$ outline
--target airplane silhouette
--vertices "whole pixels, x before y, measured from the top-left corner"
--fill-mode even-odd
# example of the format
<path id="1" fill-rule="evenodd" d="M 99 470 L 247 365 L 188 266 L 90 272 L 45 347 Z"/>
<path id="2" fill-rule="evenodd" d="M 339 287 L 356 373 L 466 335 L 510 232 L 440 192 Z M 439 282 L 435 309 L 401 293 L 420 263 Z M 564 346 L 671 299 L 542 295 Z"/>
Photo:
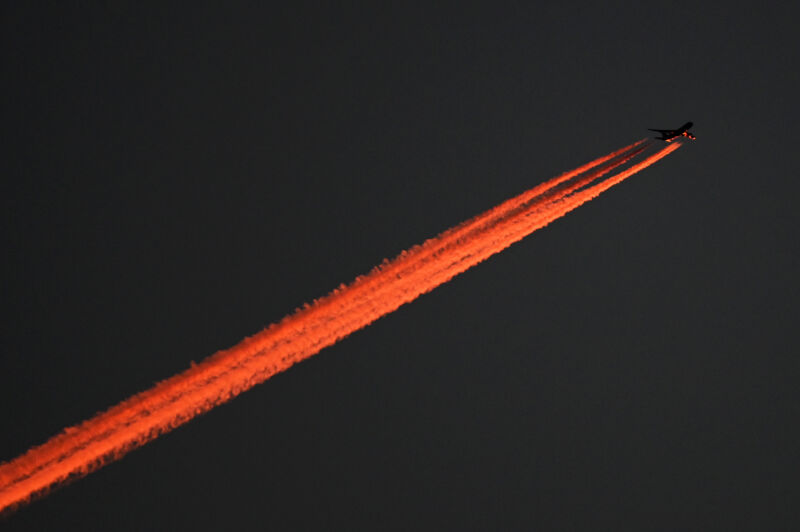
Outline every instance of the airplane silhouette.
<path id="1" fill-rule="evenodd" d="M 687 122 L 679 128 L 675 130 L 647 129 L 650 131 L 654 131 L 660 133 L 662 137 L 654 137 L 665 142 L 670 142 L 674 140 L 679 137 L 684 136 L 689 138 L 693 140 L 697 138 L 687 130 L 693 126 L 693 122 Z"/>

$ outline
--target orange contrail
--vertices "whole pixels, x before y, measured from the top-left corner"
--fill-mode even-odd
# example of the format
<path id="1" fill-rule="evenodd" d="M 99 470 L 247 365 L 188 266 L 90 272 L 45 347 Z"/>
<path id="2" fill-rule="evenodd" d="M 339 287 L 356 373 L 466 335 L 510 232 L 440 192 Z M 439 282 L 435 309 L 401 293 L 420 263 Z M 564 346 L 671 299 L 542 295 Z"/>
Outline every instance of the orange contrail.
<path id="1" fill-rule="evenodd" d="M 591 183 L 642 153 L 649 145 L 640 141 L 548 181 L 399 255 L 351 283 L 338 289 L 228 350 L 219 352 L 187 370 L 54 437 L 17 458 L 0 466 L 0 511 L 28 501 L 56 484 L 84 475 L 280 372 L 432 289 L 547 224 L 675 150 L 680 144 L 670 145 L 627 169 L 589 188 Z"/>

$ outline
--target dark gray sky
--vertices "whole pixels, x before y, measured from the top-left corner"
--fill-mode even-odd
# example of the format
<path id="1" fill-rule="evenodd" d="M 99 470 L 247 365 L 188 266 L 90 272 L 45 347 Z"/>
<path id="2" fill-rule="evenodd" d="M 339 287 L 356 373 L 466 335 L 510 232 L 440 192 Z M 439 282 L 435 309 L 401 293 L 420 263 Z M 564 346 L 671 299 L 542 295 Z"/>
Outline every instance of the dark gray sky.
<path id="1" fill-rule="evenodd" d="M 4 145 L 2 194 L 4 266 L 0 366 L 0 460 L 11 459 L 31 446 L 254 332 L 387 258 L 531 186 L 646 135 L 646 127 L 670 128 L 692 119 L 697 141 L 480 266 L 222 407 L 7 518 L 3 530 L 286 529 L 708 529 L 779 529 L 800 519 L 798 309 L 797 102 L 800 85 L 795 11 L 664 2 L 583 8 L 567 3 L 403 8 L 347 7 L 143 9 L 135 3 L 109 2 L 102 8 L 3 6 L 1 23 Z"/>

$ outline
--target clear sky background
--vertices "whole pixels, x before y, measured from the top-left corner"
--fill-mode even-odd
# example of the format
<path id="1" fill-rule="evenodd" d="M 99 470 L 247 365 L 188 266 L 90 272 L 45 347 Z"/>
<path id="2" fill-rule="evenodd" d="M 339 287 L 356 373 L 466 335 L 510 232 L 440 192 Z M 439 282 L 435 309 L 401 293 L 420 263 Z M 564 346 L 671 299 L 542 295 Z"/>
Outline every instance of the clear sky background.
<path id="1" fill-rule="evenodd" d="M 0 335 L 0 460 L 12 459 L 36 443 L 242 339 L 407 248 L 548 178 L 648 135 L 646 128 L 672 128 L 692 119 L 697 141 L 469 272 L 244 395 L 5 519 L 3 530 L 292 529 L 400 530 L 419 529 L 779 529 L 800 519 L 798 284 L 797 139 L 800 68 L 796 9 L 656 2 L 584 7 L 564 2 L 442 7 L 240 7 L 144 8 L 133 2 L 107 2 L 104 7 L 3 6 L 0 26 L 3 82 L 2 233 L 4 278 Z"/>

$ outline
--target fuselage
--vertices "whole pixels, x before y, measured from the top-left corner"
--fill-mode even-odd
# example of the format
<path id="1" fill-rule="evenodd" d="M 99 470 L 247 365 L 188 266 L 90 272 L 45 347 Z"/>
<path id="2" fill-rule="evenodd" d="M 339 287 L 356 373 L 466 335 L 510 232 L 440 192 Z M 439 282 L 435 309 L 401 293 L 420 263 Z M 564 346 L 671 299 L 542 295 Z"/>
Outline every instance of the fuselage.
<path id="1" fill-rule="evenodd" d="M 661 140 L 666 142 L 670 142 L 680 137 L 685 137 L 689 138 L 693 140 L 696 138 L 693 134 L 688 131 L 694 124 L 691 122 L 687 122 L 679 128 L 675 130 L 650 129 L 650 131 L 654 131 L 660 133 L 662 137 L 655 137 Z"/>

